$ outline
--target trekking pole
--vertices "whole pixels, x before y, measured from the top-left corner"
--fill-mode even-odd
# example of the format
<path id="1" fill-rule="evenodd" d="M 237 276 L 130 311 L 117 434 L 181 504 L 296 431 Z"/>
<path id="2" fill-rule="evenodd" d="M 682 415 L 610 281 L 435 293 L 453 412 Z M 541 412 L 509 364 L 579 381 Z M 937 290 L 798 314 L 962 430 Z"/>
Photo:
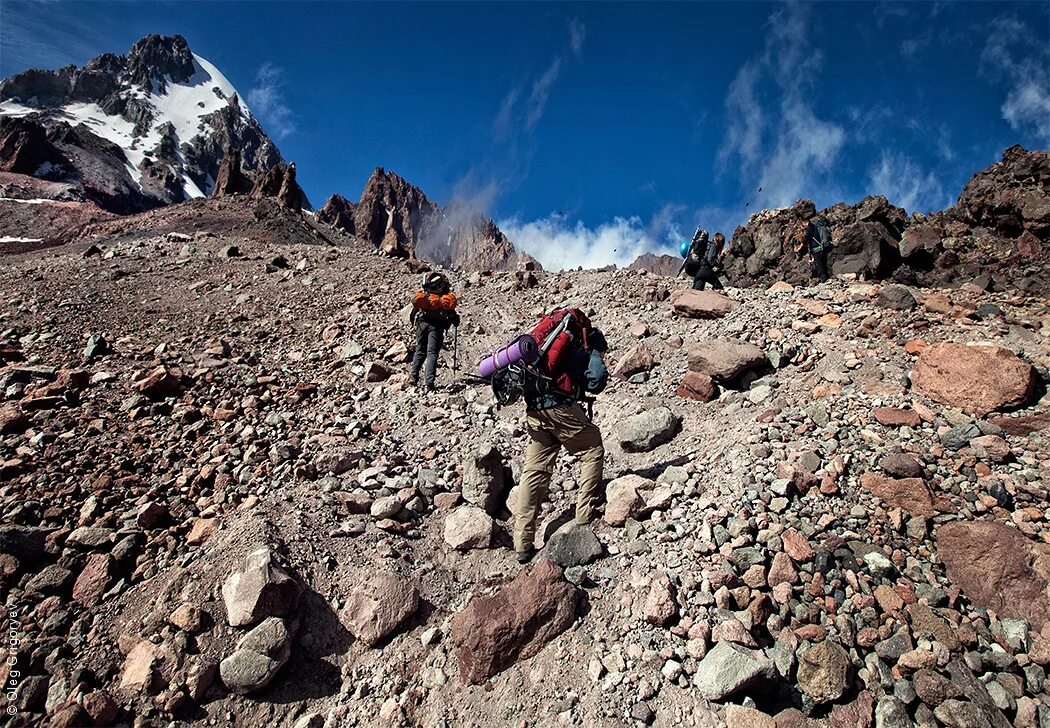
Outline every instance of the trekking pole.
<path id="1" fill-rule="evenodd" d="M 453 353 L 453 366 L 454 380 L 457 376 L 458 370 L 458 326 L 454 326 Z"/>

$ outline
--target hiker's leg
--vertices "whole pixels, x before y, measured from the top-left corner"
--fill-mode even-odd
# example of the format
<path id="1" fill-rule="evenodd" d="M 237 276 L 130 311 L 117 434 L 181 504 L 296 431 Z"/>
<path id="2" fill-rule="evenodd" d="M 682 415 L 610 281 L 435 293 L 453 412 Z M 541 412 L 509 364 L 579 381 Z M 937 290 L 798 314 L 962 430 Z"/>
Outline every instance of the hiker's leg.
<path id="1" fill-rule="evenodd" d="M 695 290 L 704 290 L 705 283 L 702 277 L 701 273 L 697 273 L 693 280 L 692 289 Z"/>
<path id="2" fill-rule="evenodd" d="M 425 385 L 428 390 L 433 389 L 435 384 L 438 356 L 443 344 L 444 334 L 444 330 L 437 326 L 431 326 L 426 349 L 426 362 L 424 374 Z"/>
<path id="3" fill-rule="evenodd" d="M 821 283 L 825 282 L 829 279 L 828 264 L 828 254 L 826 250 L 819 253 L 815 256 L 815 266 L 818 279 Z"/>
<path id="4" fill-rule="evenodd" d="M 559 435 L 563 434 L 567 437 L 561 441 L 566 450 L 578 456 L 580 463 L 580 468 L 575 519 L 577 524 L 583 525 L 591 522 L 595 516 L 595 508 L 600 496 L 605 453 L 601 433 L 598 427 L 589 420 L 579 404 L 575 404 L 565 408 L 559 408 Z"/>
<path id="5" fill-rule="evenodd" d="M 514 516 L 514 548 L 519 553 L 529 551 L 535 548 L 535 538 L 536 522 L 540 507 L 547 494 L 555 462 L 561 445 L 552 432 L 542 428 L 542 418 L 529 414 L 529 428 L 530 442 L 527 448 L 524 466 L 519 484 L 519 491 Z"/>
<path id="6" fill-rule="evenodd" d="M 716 273 L 712 271 L 709 282 L 714 290 L 724 290 L 724 287 Z"/>
<path id="7" fill-rule="evenodd" d="M 427 353 L 427 344 L 429 336 L 429 325 L 419 320 L 416 325 L 416 343 L 411 368 L 411 381 L 413 385 L 418 384 L 419 374 Z"/>

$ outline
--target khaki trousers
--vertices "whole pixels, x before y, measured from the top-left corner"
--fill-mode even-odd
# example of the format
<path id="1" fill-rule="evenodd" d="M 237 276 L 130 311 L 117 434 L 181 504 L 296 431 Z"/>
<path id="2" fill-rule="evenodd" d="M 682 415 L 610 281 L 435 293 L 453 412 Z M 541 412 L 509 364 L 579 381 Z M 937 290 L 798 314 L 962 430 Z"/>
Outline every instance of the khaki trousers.
<path id="1" fill-rule="evenodd" d="M 527 449 L 515 512 L 514 543 L 516 551 L 521 552 L 534 548 L 536 521 L 542 502 L 546 499 L 556 460 L 561 447 L 579 456 L 581 467 L 575 517 L 576 523 L 583 525 L 593 520 L 603 472 L 604 454 L 601 432 L 588 418 L 578 402 L 545 410 L 528 412 L 527 423 L 531 441 Z"/>

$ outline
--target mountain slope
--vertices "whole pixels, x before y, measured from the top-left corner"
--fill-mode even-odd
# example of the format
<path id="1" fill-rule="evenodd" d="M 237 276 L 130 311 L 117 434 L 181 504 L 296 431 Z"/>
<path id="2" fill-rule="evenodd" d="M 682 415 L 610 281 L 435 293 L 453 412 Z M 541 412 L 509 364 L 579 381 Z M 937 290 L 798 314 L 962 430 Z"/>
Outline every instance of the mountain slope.
<path id="1" fill-rule="evenodd" d="M 192 53 L 184 37 L 150 35 L 136 42 L 126 55 L 103 54 L 81 67 L 69 66 L 54 71 L 30 70 L 0 81 L 0 122 L 5 136 L 15 137 L 10 154 L 20 150 L 21 162 L 6 154 L 0 160 L 5 170 L 59 182 L 76 181 L 83 187 L 86 198 L 113 212 L 127 213 L 207 195 L 214 189 L 225 150 L 238 149 L 244 170 L 255 177 L 283 161 L 279 152 L 230 83 L 212 63 Z"/>

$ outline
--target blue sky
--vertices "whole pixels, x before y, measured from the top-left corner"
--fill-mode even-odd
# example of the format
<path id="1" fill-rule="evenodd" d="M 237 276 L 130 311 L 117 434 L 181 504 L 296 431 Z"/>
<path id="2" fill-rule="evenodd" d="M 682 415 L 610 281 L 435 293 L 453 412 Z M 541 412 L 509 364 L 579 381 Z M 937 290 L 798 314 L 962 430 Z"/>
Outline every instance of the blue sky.
<path id="1" fill-rule="evenodd" d="M 698 224 L 730 233 L 751 212 L 809 196 L 821 206 L 878 192 L 910 210 L 939 209 L 951 203 L 972 173 L 995 161 L 1010 143 L 1045 149 L 1050 145 L 1050 19 L 1047 2 L 897 2 L 602 4 L 251 2 L 28 2 L 0 0 L 0 74 L 83 62 L 103 51 L 123 52 L 146 32 L 182 33 L 196 53 L 215 63 L 241 92 L 288 159 L 296 161 L 302 184 L 316 205 L 336 191 L 355 200 L 376 165 L 398 172 L 438 202 L 470 201 L 498 221 L 513 239 L 552 266 L 626 262 L 641 250 L 667 247 Z"/>

